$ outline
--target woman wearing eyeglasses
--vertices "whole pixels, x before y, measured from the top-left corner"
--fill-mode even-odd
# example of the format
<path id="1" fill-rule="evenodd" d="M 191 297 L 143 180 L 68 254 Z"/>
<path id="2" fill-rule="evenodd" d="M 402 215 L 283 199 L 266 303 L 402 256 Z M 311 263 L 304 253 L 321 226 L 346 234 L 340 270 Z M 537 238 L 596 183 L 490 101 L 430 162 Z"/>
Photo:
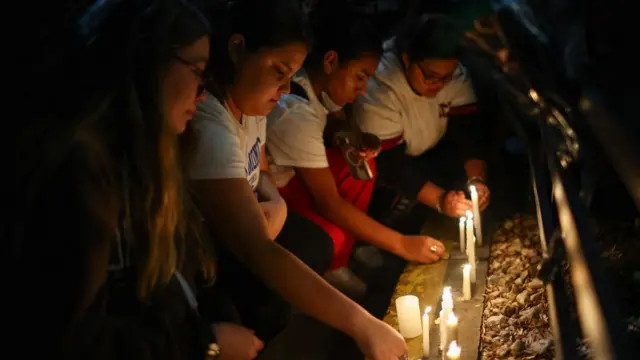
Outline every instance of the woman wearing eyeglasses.
<path id="1" fill-rule="evenodd" d="M 472 205 L 462 190 L 464 185 L 474 184 L 478 190 L 481 211 L 489 204 L 489 190 L 486 184 L 486 164 L 481 158 L 473 136 L 465 136 L 480 123 L 466 116 L 475 111 L 476 98 L 468 76 L 457 58 L 457 43 L 462 33 L 457 23 L 443 15 L 423 15 L 412 21 L 407 21 L 395 37 L 385 43 L 385 52 L 375 73 L 369 82 L 367 92 L 354 103 L 353 111 L 363 131 L 375 134 L 382 140 L 382 151 L 376 160 L 378 174 L 377 183 L 396 189 L 403 197 L 418 201 L 451 217 L 464 216 L 467 210 L 472 210 Z M 462 132 L 454 135 L 448 120 L 454 115 L 466 115 L 456 125 L 463 127 Z"/>

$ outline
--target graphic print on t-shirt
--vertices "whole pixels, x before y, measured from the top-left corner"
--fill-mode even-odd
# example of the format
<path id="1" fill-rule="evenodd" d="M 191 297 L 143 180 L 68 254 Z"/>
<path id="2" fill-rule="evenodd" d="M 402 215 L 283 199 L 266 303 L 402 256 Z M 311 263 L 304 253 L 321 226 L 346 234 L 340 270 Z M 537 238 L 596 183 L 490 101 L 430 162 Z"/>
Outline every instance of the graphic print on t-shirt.
<path id="1" fill-rule="evenodd" d="M 258 136 L 255 141 L 255 142 L 247 153 L 247 165 L 245 169 L 246 173 L 247 179 L 252 189 L 256 189 L 259 180 L 260 168 L 261 141 L 262 140 Z"/>
<path id="2" fill-rule="evenodd" d="M 449 117 L 448 116 L 452 103 L 451 101 L 448 102 L 439 104 L 439 116 L 441 119 L 445 119 Z"/>

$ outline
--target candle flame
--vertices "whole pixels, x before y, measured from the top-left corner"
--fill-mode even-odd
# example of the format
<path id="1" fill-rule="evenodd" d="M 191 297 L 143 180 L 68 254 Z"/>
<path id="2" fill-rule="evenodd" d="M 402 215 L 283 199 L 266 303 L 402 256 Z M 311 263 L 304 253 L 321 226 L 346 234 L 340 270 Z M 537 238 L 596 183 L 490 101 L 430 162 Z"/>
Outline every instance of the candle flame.
<path id="1" fill-rule="evenodd" d="M 466 213 L 466 218 L 469 220 L 473 218 L 473 213 L 469 210 L 467 210 Z"/>
<path id="2" fill-rule="evenodd" d="M 477 192 L 476 187 L 474 185 L 470 185 L 469 188 L 471 193 L 473 193 Z"/>
<path id="3" fill-rule="evenodd" d="M 467 219 L 463 216 L 459 218 L 461 219 L 459 220 L 460 224 L 464 224 L 466 220 Z"/>
<path id="4" fill-rule="evenodd" d="M 447 325 L 453 326 L 458 324 L 458 319 L 453 312 L 450 312 L 448 315 L 447 322 L 446 320 Z"/>
<path id="5" fill-rule="evenodd" d="M 538 102 L 539 100 L 539 96 L 537 92 L 536 92 L 533 88 L 529 90 L 529 95 L 531 99 L 535 102 Z"/>
<path id="6" fill-rule="evenodd" d="M 470 273 L 471 268 L 471 264 L 467 264 L 469 263 L 463 265 L 463 273 L 468 274 Z"/>
<path id="7" fill-rule="evenodd" d="M 450 344 L 446 355 L 449 357 L 459 357 L 461 352 L 461 348 L 458 346 L 457 341 L 452 341 Z"/>

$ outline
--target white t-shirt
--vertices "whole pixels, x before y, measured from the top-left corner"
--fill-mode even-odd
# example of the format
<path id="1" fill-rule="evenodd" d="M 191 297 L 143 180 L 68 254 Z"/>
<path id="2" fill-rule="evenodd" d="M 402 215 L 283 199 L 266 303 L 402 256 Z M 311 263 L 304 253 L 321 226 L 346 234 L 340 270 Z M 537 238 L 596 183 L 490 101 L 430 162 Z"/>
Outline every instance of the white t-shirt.
<path id="1" fill-rule="evenodd" d="M 236 120 L 223 104 L 212 95 L 208 94 L 206 100 L 198 105 L 197 111 L 193 117 L 192 124 L 196 133 L 196 144 L 194 157 L 188 169 L 189 177 L 194 180 L 213 179 L 246 178 L 254 191 L 259 184 L 261 146 L 265 144 L 266 138 L 266 118 L 262 116 L 243 116 L 241 121 Z"/>
<path id="2" fill-rule="evenodd" d="M 474 103 L 476 99 L 470 82 L 461 66 L 455 72 L 461 72 L 460 77 L 449 82 L 433 97 L 420 96 L 413 91 L 406 78 L 401 62 L 393 52 L 387 51 L 383 56 L 374 75 L 369 80 L 367 87 L 367 93 L 357 99 L 353 106 L 353 112 L 363 131 L 373 133 L 383 140 L 391 139 L 402 136 L 407 146 L 407 154 L 417 156 L 436 145 L 445 133 L 447 126 L 449 108 Z M 385 47 L 390 47 L 388 42 Z"/>
<path id="3" fill-rule="evenodd" d="M 284 187 L 295 174 L 293 168 L 297 167 L 304 168 L 328 168 L 328 162 L 323 137 L 324 131 L 327 121 L 328 110 L 324 107 L 315 94 L 305 70 L 300 70 L 291 80 L 302 86 L 307 93 L 308 100 L 293 94 L 284 95 L 268 116 L 268 131 L 269 141 L 267 146 L 270 162 L 270 170 L 278 187 Z"/>

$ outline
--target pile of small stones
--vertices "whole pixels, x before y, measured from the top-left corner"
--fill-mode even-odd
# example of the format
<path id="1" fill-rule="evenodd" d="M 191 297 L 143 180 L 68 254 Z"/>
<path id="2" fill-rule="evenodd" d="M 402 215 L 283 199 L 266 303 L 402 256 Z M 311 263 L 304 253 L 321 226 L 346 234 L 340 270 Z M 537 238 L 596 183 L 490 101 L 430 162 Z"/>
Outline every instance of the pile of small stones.
<path id="1" fill-rule="evenodd" d="M 502 223 L 493 237 L 485 297 L 480 350 L 482 359 L 553 359 L 553 336 L 549 320 L 547 301 L 543 282 L 535 277 L 542 258 L 537 222 L 532 216 L 517 216 Z"/>

